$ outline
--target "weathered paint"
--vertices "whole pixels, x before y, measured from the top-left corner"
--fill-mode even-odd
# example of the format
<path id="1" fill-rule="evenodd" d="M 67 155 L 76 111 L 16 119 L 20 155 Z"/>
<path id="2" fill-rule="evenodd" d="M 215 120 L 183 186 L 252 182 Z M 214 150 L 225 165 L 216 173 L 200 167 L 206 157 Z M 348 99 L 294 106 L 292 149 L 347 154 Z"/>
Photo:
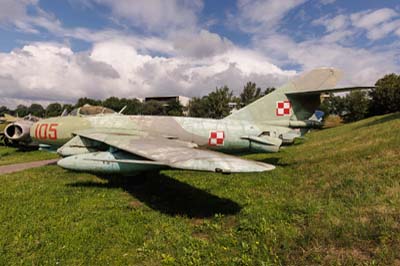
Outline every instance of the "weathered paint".
<path id="1" fill-rule="evenodd" d="M 283 140 L 290 143 L 296 137 L 300 136 L 299 131 L 294 131 L 292 127 L 310 127 L 315 122 L 306 120 L 315 110 L 316 101 L 319 96 L 310 93 L 334 86 L 341 75 L 339 71 L 327 68 L 314 70 L 307 74 L 302 76 L 222 120 L 197 118 L 152 116 L 128 116 L 117 114 L 101 114 L 93 116 L 73 116 L 53 118 L 40 121 L 31 128 L 30 134 L 32 138 L 40 143 L 61 147 L 58 151 L 62 155 L 71 157 L 61 160 L 59 165 L 69 169 L 92 171 L 128 173 L 132 171 L 167 167 L 205 171 L 230 172 L 255 172 L 271 170 L 275 167 L 262 163 L 245 160 L 213 151 L 217 151 L 225 153 L 246 152 L 277 152 Z M 309 95 L 297 94 L 293 95 L 297 90 Z"/>
<path id="2" fill-rule="evenodd" d="M 259 126 L 240 120 L 234 121 L 194 118 L 174 117 L 136 116 L 128 116 L 116 114 L 108 114 L 106 115 L 80 117 L 61 117 L 42 120 L 32 126 L 30 134 L 32 138 L 40 143 L 58 146 L 62 146 L 73 137 L 73 133 L 87 129 L 93 129 L 106 131 L 110 129 L 121 132 L 121 134 L 127 134 L 145 136 L 156 136 L 167 139 L 175 139 L 195 143 L 200 147 L 209 148 L 213 150 L 229 152 L 236 152 L 249 151 L 250 147 L 250 143 L 248 139 L 243 139 L 242 136 L 258 136 L 266 131 L 271 132 L 272 137 L 278 137 L 282 134 L 289 132 L 291 128 L 268 126 Z M 217 131 L 224 132 L 224 141 L 223 145 L 210 146 L 209 143 L 210 132 Z"/>

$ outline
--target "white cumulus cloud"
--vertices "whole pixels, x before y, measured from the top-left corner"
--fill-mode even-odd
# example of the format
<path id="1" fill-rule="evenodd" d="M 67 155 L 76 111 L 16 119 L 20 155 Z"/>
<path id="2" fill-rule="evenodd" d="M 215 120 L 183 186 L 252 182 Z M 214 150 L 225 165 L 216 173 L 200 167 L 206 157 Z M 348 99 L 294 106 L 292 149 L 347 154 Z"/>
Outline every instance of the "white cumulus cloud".
<path id="1" fill-rule="evenodd" d="M 391 19 L 394 17 L 398 16 L 397 12 L 392 9 L 388 8 L 383 8 L 373 11 L 367 11 L 355 13 L 351 15 L 351 19 L 353 23 L 356 27 L 364 28 L 368 30 L 373 28 L 374 27 Z"/>
<path id="2" fill-rule="evenodd" d="M 391 34 L 400 36 L 400 18 L 397 11 L 387 8 L 363 11 L 351 14 L 340 10 L 336 14 L 323 16 L 312 21 L 309 27 L 324 26 L 325 32 L 314 34 L 294 34 L 281 26 L 288 15 L 297 15 L 292 11 L 309 0 L 237 0 L 237 12 L 233 14 L 228 12 L 228 22 L 237 30 L 242 30 L 252 40 L 241 48 L 227 38 L 202 27 L 199 19 L 204 3 L 200 0 L 173 0 L 169 1 L 155 0 L 78 0 L 68 0 L 93 9 L 101 5 L 110 12 L 105 12 L 113 22 L 110 27 L 96 30 L 82 27 L 68 28 L 55 17 L 41 9 L 39 0 L 0 0 L 0 26 L 14 28 L 19 31 L 37 34 L 45 32 L 56 40 L 82 40 L 91 44 L 91 48 L 82 52 L 73 51 L 68 45 L 55 42 L 28 43 L 10 52 L 0 52 L 0 105 L 14 106 L 20 103 L 28 104 L 33 101 L 44 103 L 55 101 L 75 102 L 78 97 L 106 98 L 111 96 L 126 97 L 139 97 L 176 94 L 191 96 L 201 96 L 220 86 L 227 85 L 237 93 L 247 81 L 255 81 L 259 87 L 278 86 L 297 73 L 283 70 L 286 65 L 295 65 L 300 71 L 323 66 L 337 67 L 344 70 L 347 78 L 346 85 L 371 85 L 384 74 L 399 71 L 398 54 L 399 46 L 395 44 L 373 46 L 374 42 Z M 361 48 L 353 42 L 361 36 L 366 36 L 372 44 Z M 335 0 L 321 0 L 318 4 L 332 4 Z M 308 15 L 304 5 L 301 9 L 304 19 Z"/>
<path id="3" fill-rule="evenodd" d="M 160 0 L 121 0 L 117 1 L 111 0 L 85 0 L 86 4 L 94 3 L 104 5 L 110 8 L 114 17 L 118 20 L 121 19 L 128 21 L 131 25 L 140 26 L 152 31 L 169 30 L 177 28 L 187 28 L 191 26 L 195 26 L 197 22 L 197 13 L 203 8 L 203 2 L 200 0 L 172 0 L 168 1 Z"/>
<path id="4" fill-rule="evenodd" d="M 237 5 L 239 11 L 239 15 L 237 18 L 236 16 L 232 18 L 232 22 L 237 21 L 242 30 L 250 32 L 264 32 L 268 31 L 276 26 L 290 10 L 305 3 L 308 0 L 284 0 L 280 1 L 272 0 L 238 0 Z"/>
<path id="5" fill-rule="evenodd" d="M 73 102 L 80 97 L 104 98 L 112 96 L 127 97 L 142 97 L 152 95 L 163 95 L 178 94 L 192 96 L 201 96 L 217 87 L 225 85 L 238 92 L 248 80 L 255 81 L 258 85 L 263 87 L 280 85 L 296 73 L 292 71 L 284 71 L 267 61 L 265 57 L 253 51 L 233 47 L 225 51 L 206 58 L 197 58 L 180 56 L 172 57 L 153 56 L 139 53 L 131 44 L 118 40 L 95 43 L 91 51 L 75 53 L 67 46 L 55 43 L 34 43 L 8 53 L 0 53 L 0 105 L 14 105 L 27 99 L 41 102 L 58 101 Z"/>

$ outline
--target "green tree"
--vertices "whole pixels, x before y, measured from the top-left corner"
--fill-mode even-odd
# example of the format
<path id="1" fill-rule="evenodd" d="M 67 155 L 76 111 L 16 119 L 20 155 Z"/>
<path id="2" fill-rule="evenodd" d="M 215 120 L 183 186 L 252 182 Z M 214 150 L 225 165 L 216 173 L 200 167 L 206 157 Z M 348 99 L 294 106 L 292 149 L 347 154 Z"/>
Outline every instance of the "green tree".
<path id="1" fill-rule="evenodd" d="M 60 116 L 63 110 L 61 104 L 57 103 L 50 103 L 46 108 L 46 112 L 45 112 L 47 117 L 53 117 Z"/>
<path id="2" fill-rule="evenodd" d="M 375 84 L 376 88 L 372 90 L 369 95 L 371 99 L 370 111 L 371 115 L 377 115 L 400 111 L 400 75 L 393 74 L 389 74 L 378 80 Z"/>
<path id="3" fill-rule="evenodd" d="M 267 95 L 276 90 L 276 88 L 272 87 L 267 87 L 264 91 L 263 96 Z"/>
<path id="4" fill-rule="evenodd" d="M 214 92 L 209 93 L 206 99 L 206 106 L 208 114 L 208 117 L 218 119 L 223 118 L 229 115 L 230 113 L 229 103 L 232 101 L 233 95 L 232 91 L 226 86 L 218 88 L 216 88 Z"/>
<path id="5" fill-rule="evenodd" d="M 127 115 L 136 115 L 141 113 L 142 112 L 143 104 L 137 99 L 123 99 L 121 100 L 125 100 L 125 105 L 127 106 L 123 113 Z"/>
<path id="6" fill-rule="evenodd" d="M 45 113 L 45 110 L 42 105 L 35 103 L 33 103 L 28 109 L 29 114 L 39 117 L 44 117 Z"/>
<path id="7" fill-rule="evenodd" d="M 109 108 L 117 112 L 119 112 L 125 105 L 126 107 L 126 99 L 121 99 L 117 97 L 110 97 L 103 101 L 101 105 L 105 107 Z"/>
<path id="8" fill-rule="evenodd" d="M 324 100 L 319 108 L 321 110 L 326 114 L 337 115 L 341 116 L 344 114 L 345 110 L 345 105 L 346 105 L 344 97 L 334 96 L 334 94 L 330 92 L 329 97 L 328 97 Z"/>
<path id="9" fill-rule="evenodd" d="M 92 99 L 90 98 L 85 97 L 83 98 L 79 98 L 76 104 L 75 105 L 76 108 L 84 106 L 86 104 L 88 104 L 94 106 L 99 106 L 103 103 L 99 100 Z"/>
<path id="10" fill-rule="evenodd" d="M 334 96 L 331 92 L 328 98 L 324 100 L 319 109 L 325 112 L 325 114 L 338 115 L 346 122 L 357 121 L 367 117 L 370 101 L 366 92 L 359 90 L 355 90 L 357 91 L 352 91 L 348 94 L 342 97 L 338 96 Z"/>
<path id="11" fill-rule="evenodd" d="M 183 116 L 183 107 L 179 101 L 174 100 L 170 100 L 165 107 L 165 114 L 171 116 Z"/>
<path id="12" fill-rule="evenodd" d="M 62 111 L 63 113 L 65 109 L 66 111 L 66 112 L 70 113 L 74 108 L 74 106 L 70 104 L 64 104 L 62 107 Z"/>
<path id="13" fill-rule="evenodd" d="M 21 104 L 19 105 L 18 105 L 14 111 L 14 113 L 16 116 L 23 117 L 29 114 L 29 111 L 27 106 Z"/>
<path id="14" fill-rule="evenodd" d="M 366 92 L 359 90 L 355 91 L 352 91 L 344 98 L 345 104 L 344 112 L 343 117 L 345 122 L 351 122 L 360 120 L 364 118 L 368 115 L 368 112 L 370 101 L 368 97 Z"/>
<path id="15" fill-rule="evenodd" d="M 206 106 L 207 96 L 203 96 L 202 98 L 196 97 L 194 97 L 190 100 L 189 105 L 189 116 L 192 117 L 201 117 L 205 118 L 208 117 L 208 111 Z"/>
<path id="16" fill-rule="evenodd" d="M 245 106 L 251 103 L 261 97 L 262 97 L 261 88 L 257 87 L 256 88 L 256 83 L 250 82 L 246 82 L 248 83 L 244 86 L 243 90 L 240 95 L 241 105 L 244 106 Z"/>
<path id="17" fill-rule="evenodd" d="M 2 116 L 7 113 L 8 115 L 10 112 L 10 110 L 5 106 L 1 106 L 0 109 L 0 116 Z"/>
<path id="18" fill-rule="evenodd" d="M 118 112 L 123 108 L 126 106 L 123 113 L 127 115 L 135 115 L 140 113 L 142 109 L 142 105 L 140 101 L 136 99 L 131 99 L 114 97 L 110 97 L 103 101 L 102 104 L 105 107 L 112 109 L 117 112 Z"/>
<path id="19" fill-rule="evenodd" d="M 164 113 L 164 109 L 163 104 L 158 101 L 150 100 L 152 101 L 145 102 L 143 105 L 142 114 L 147 115 L 163 115 Z"/>
<path id="20" fill-rule="evenodd" d="M 225 117 L 230 114 L 230 110 L 229 103 L 237 100 L 233 95 L 232 91 L 226 86 L 217 88 L 206 96 L 199 98 L 196 97 L 191 100 L 189 104 L 189 116 L 195 117 L 214 118 L 219 119 Z"/>

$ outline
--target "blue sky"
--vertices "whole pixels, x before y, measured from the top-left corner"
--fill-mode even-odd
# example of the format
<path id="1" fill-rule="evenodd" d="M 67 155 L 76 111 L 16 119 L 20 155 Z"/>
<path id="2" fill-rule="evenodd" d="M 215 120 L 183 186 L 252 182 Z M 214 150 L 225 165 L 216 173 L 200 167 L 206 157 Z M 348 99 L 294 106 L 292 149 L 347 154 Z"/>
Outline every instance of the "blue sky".
<path id="1" fill-rule="evenodd" d="M 227 85 L 237 93 L 247 81 L 254 81 L 261 87 L 278 86 L 299 73 L 316 67 L 329 66 L 341 68 L 345 73 L 344 85 L 371 85 L 383 74 L 400 71 L 399 53 L 400 23 L 400 2 L 393 0 L 378 1 L 312 0 L 240 0 L 236 1 L 188 0 L 122 0 L 118 1 L 106 0 L 3 0 L 0 4 L 0 105 L 28 104 L 34 101 L 45 104 L 52 101 L 74 102 L 79 97 L 105 98 L 110 96 L 129 97 L 178 94 L 190 96 L 200 96 L 219 86 Z"/>

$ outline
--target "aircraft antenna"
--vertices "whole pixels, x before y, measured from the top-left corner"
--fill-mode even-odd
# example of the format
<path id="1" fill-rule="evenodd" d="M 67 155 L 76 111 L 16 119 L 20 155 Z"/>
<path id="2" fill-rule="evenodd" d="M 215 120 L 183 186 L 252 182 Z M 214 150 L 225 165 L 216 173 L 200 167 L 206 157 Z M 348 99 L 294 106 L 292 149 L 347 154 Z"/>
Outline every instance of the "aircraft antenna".
<path id="1" fill-rule="evenodd" d="M 122 114 L 125 109 L 127 108 L 127 105 L 125 105 L 119 112 L 118 114 Z"/>

